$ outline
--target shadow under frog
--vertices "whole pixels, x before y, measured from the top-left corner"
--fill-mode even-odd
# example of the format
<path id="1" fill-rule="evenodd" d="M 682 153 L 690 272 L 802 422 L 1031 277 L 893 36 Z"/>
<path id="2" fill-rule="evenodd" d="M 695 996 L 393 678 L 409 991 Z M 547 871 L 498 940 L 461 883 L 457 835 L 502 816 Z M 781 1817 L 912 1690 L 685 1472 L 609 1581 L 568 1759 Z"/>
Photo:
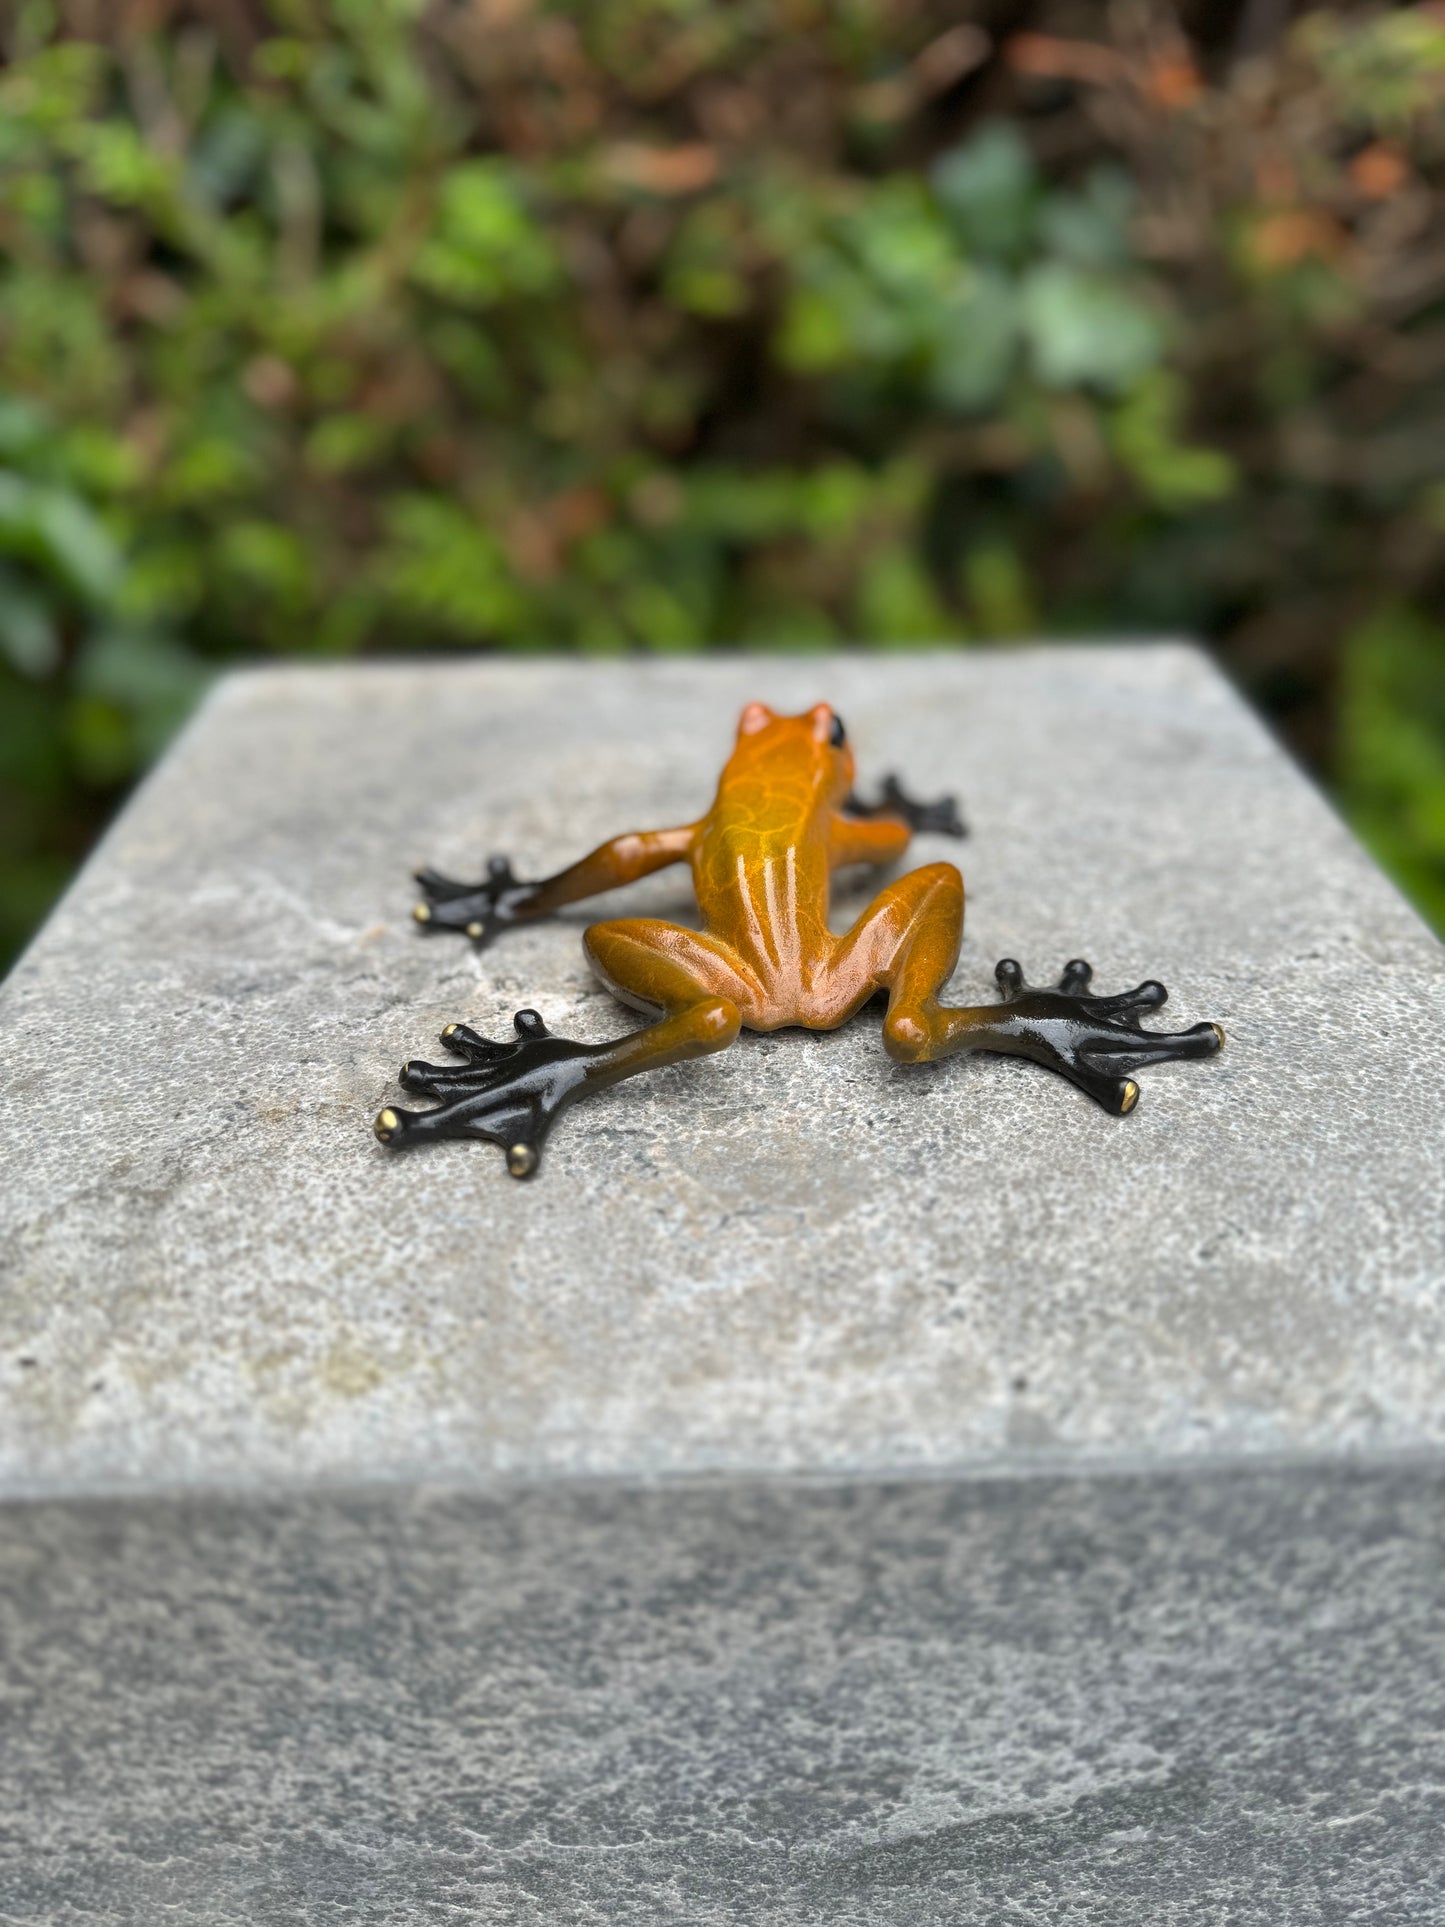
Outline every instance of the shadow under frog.
<path id="1" fill-rule="evenodd" d="M 855 762 L 842 721 L 826 703 L 791 717 L 752 702 L 742 712 L 734 747 L 708 812 L 693 824 L 614 837 L 555 876 L 520 882 L 506 859 L 492 858 L 485 881 L 465 884 L 424 869 L 415 919 L 426 931 L 453 930 L 483 946 L 501 930 L 624 885 L 671 864 L 688 863 L 703 925 L 700 932 L 648 917 L 598 922 L 583 935 L 590 966 L 618 999 L 654 1018 L 650 1025 L 611 1042 L 588 1043 L 553 1034 L 533 1009 L 515 1013 L 515 1038 L 494 1042 L 462 1023 L 448 1024 L 440 1041 L 461 1063 L 443 1066 L 412 1060 L 399 1073 L 403 1088 L 438 1100 L 427 1111 L 386 1106 L 375 1119 L 376 1138 L 393 1149 L 441 1138 L 478 1138 L 500 1144 L 513 1177 L 531 1175 L 556 1115 L 581 1096 L 634 1075 L 725 1049 L 745 1030 L 835 1029 L 885 991 L 884 1047 L 899 1064 L 930 1062 L 966 1050 L 1023 1056 L 1067 1078 L 1111 1113 L 1124 1116 L 1139 1100 L 1133 1073 L 1152 1063 L 1212 1056 L 1225 1042 L 1220 1026 L 1206 1021 L 1173 1033 L 1145 1030 L 1139 1016 L 1167 1001 L 1164 985 L 1151 980 L 1116 996 L 1090 995 L 1091 966 L 1079 959 L 1065 964 L 1056 988 L 1031 987 L 1011 958 L 995 968 L 1003 1002 L 974 1008 L 944 1005 L 938 998 L 959 960 L 964 914 L 963 878 L 951 862 L 930 863 L 885 886 L 845 935 L 834 935 L 828 925 L 831 873 L 843 865 L 893 863 L 917 830 L 963 835 L 953 799 L 918 804 L 891 777 L 872 806 L 854 795 Z"/>

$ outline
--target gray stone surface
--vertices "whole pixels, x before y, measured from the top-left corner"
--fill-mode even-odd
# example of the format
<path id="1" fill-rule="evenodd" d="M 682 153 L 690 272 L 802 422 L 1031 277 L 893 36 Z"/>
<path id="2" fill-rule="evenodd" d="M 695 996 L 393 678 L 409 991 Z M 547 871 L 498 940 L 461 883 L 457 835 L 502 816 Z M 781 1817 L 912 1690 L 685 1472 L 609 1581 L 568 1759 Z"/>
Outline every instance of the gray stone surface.
<path id="1" fill-rule="evenodd" d="M 7 1100 L 0 1118 L 0 1477 L 11 1492 L 374 1477 L 475 1481 L 512 1474 L 810 1470 L 1119 1462 L 1438 1441 L 1445 1421 L 1445 954 L 1199 655 L 1164 648 L 640 665 L 494 664 L 253 673 L 225 685 L 134 802 L 0 995 Z M 1077 953 L 1093 958 L 1104 989 L 1156 973 L 1173 987 L 1175 1022 L 1217 1018 L 1232 1038 L 1221 1060 L 1148 1072 L 1138 1112 L 1118 1122 L 1033 1067 L 983 1057 L 915 1071 L 888 1063 L 871 1012 L 832 1038 L 783 1033 L 606 1093 L 563 1120 L 537 1183 L 513 1184 L 490 1148 L 452 1144 L 392 1157 L 369 1134 L 397 1067 L 455 1017 L 495 1030 L 523 1002 L 588 1038 L 632 1022 L 585 975 L 577 915 L 510 936 L 482 957 L 411 926 L 408 869 L 422 859 L 465 872 L 493 849 L 550 868 L 608 832 L 687 819 L 705 806 L 740 703 L 755 695 L 789 706 L 828 696 L 846 715 L 865 770 L 961 792 L 975 833 L 961 854 L 972 897 L 958 991 L 980 1000 L 1003 953 L 1039 976 Z M 685 880 L 670 872 L 608 902 L 686 914 Z"/>
<path id="2" fill-rule="evenodd" d="M 522 1927 L 813 1923 L 824 1927 L 1345 1927 L 1445 1920 L 1445 1618 L 1440 1475 L 1246 1470 L 1229 1475 L 858 1487 L 536 1488 L 503 1496 L 467 1494 L 37 1505 L 0 1515 L 0 1629 L 6 1727 L 0 1751 L 0 1921 L 220 1927 L 496 1923 Z"/>

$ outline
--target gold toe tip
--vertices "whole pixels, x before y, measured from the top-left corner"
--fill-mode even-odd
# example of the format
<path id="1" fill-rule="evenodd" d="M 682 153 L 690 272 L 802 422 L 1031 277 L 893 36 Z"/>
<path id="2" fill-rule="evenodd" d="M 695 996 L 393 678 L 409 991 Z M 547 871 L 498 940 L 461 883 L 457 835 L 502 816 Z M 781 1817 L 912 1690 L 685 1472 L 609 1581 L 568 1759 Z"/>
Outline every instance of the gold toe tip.
<path id="1" fill-rule="evenodd" d="M 525 1177 L 535 1169 L 538 1161 L 538 1155 L 534 1147 L 524 1144 L 516 1144 L 509 1148 L 506 1159 L 509 1172 L 515 1178 Z"/>
<path id="2" fill-rule="evenodd" d="M 399 1126 L 399 1118 L 394 1110 L 386 1108 L 379 1113 L 374 1122 L 374 1132 L 380 1142 L 389 1142 Z"/>
<path id="3" fill-rule="evenodd" d="M 459 1026 L 455 1023 L 449 1023 L 444 1029 L 441 1034 L 443 1039 L 450 1039 L 456 1032 Z"/>
<path id="4" fill-rule="evenodd" d="M 484 933 L 484 926 L 479 922 L 473 921 L 466 926 L 466 935 L 473 940 L 480 939 Z"/>
<path id="5" fill-rule="evenodd" d="M 1211 1029 L 1213 1030 L 1217 1040 L 1217 1048 L 1221 1049 L 1224 1048 L 1226 1041 L 1226 1034 L 1222 1026 L 1217 1023 L 1211 1023 Z"/>
<path id="6" fill-rule="evenodd" d="M 1133 1109 L 1139 1098 L 1139 1086 L 1132 1080 L 1128 1080 L 1125 1085 L 1121 1097 L 1120 1114 L 1127 1114 Z"/>
<path id="7" fill-rule="evenodd" d="M 430 906 L 424 902 L 418 902 L 414 907 L 412 913 L 413 919 L 420 924 L 428 923 L 431 919 L 432 914 Z"/>

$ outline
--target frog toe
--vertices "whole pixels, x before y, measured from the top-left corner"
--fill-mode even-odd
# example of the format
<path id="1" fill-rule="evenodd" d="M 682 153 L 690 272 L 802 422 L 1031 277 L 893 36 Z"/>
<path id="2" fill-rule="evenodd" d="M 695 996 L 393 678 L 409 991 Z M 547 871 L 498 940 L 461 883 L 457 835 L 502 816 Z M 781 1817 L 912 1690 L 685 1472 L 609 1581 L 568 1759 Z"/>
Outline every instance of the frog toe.
<path id="1" fill-rule="evenodd" d="M 372 1129 L 379 1142 L 393 1150 L 435 1139 L 481 1139 L 501 1146 L 509 1173 L 515 1177 L 530 1177 L 539 1167 L 543 1143 L 557 1115 L 581 1090 L 600 1047 L 555 1035 L 536 1011 L 527 1007 L 514 1013 L 512 1039 L 492 1040 L 463 1024 L 447 1025 L 441 1043 L 463 1061 L 446 1066 L 410 1059 L 398 1074 L 403 1089 L 438 1100 L 433 1108 L 417 1111 L 389 1105 L 378 1114 Z"/>
<path id="2" fill-rule="evenodd" d="M 1082 958 L 1066 963 L 1053 990 L 1029 986 L 1017 961 L 1004 958 L 994 972 L 1005 1000 L 1000 1008 L 1006 1020 L 1006 1049 L 1041 1063 L 1060 1074 L 1114 1115 L 1127 1115 L 1137 1106 L 1140 1090 L 1134 1074 L 1155 1064 L 1213 1057 L 1224 1045 L 1224 1032 L 1220 1024 L 1208 1020 L 1174 1032 L 1147 1030 L 1139 1018 L 1166 1003 L 1168 992 L 1160 981 L 1148 978 L 1128 991 L 1100 997 L 1092 993 L 1093 968 Z"/>

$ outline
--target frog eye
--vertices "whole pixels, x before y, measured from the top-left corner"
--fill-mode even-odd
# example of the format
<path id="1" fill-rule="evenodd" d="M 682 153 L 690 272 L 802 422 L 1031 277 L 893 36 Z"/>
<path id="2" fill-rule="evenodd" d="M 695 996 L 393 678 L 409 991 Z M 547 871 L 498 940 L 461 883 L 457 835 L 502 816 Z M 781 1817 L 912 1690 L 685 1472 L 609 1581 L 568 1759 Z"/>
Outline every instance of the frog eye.
<path id="1" fill-rule="evenodd" d="M 842 719 L 835 712 L 833 716 L 830 737 L 831 746 L 838 749 L 844 746 L 846 739 L 846 730 Z"/>

